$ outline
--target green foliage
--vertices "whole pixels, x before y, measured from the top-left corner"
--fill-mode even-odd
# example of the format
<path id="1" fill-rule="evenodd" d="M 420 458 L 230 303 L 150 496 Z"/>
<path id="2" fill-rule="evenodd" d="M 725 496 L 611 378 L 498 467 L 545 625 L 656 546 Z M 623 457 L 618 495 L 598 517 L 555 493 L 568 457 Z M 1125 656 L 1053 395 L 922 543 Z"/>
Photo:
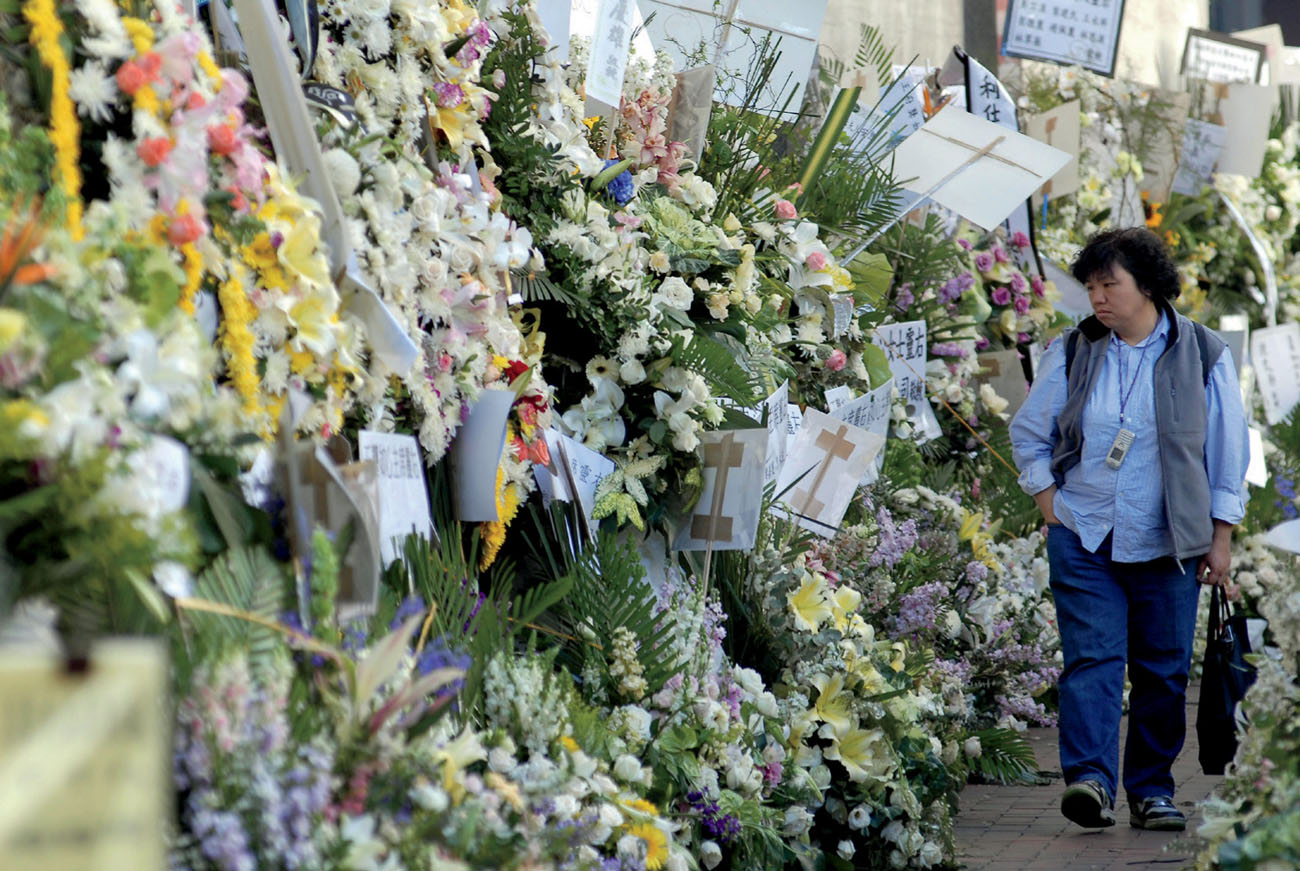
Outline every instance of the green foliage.
<path id="1" fill-rule="evenodd" d="M 766 395 L 762 373 L 746 370 L 734 347 L 729 347 L 697 331 L 688 342 L 675 338 L 670 355 L 678 367 L 699 373 L 709 385 L 714 395 L 725 397 L 742 406 L 752 406 L 761 402 Z"/>
<path id="2" fill-rule="evenodd" d="M 485 134 L 492 143 L 491 159 L 503 170 L 495 181 L 502 197 L 502 210 L 517 217 L 528 215 L 534 238 L 542 239 L 554 224 L 554 216 L 564 214 L 562 203 L 565 193 L 581 185 L 581 179 L 568 173 L 558 155 L 559 148 L 543 145 L 530 132 L 531 120 L 535 115 L 532 73 L 533 63 L 545 52 L 524 13 L 519 11 L 507 11 L 503 16 L 510 29 L 495 42 L 483 65 L 484 74 L 499 69 L 505 73 L 504 86 L 498 89 L 491 113 L 482 123 Z"/>
<path id="3" fill-rule="evenodd" d="M 986 782 L 1005 784 L 1020 782 L 1035 782 L 1038 769 L 1038 764 L 1032 747 L 1024 737 L 1013 730 L 1002 728 L 990 728 L 969 734 L 979 739 L 982 751 L 979 757 L 971 761 L 973 775 Z"/>
<path id="4" fill-rule="evenodd" d="M 195 597 L 227 606 L 269 621 L 277 621 L 287 603 L 288 579 L 282 566 L 276 562 L 264 547 L 234 547 L 217 558 L 195 579 Z M 255 676 L 268 666 L 278 650 L 282 649 L 280 633 L 270 627 L 245 619 L 193 610 L 183 612 L 181 619 L 186 645 L 178 654 L 181 676 L 188 677 L 189 669 L 201 662 L 216 662 L 224 651 L 243 651 Z"/>
<path id="5" fill-rule="evenodd" d="M 610 674 L 608 657 L 617 629 L 625 629 L 635 635 L 637 659 L 643 667 L 649 693 L 657 692 L 675 672 L 679 664 L 671 652 L 676 627 L 673 621 L 658 613 L 653 592 L 646 582 L 639 556 L 631 544 L 606 531 L 601 531 L 593 544 L 573 557 L 566 579 L 571 585 L 571 591 L 564 604 L 565 627 L 571 638 L 560 659 L 574 674 L 583 673 L 584 666 L 597 669 L 607 686 L 618 683 Z"/>
<path id="6" fill-rule="evenodd" d="M 472 562 L 467 559 L 458 542 L 447 536 L 434 545 L 415 535 L 408 537 L 404 545 L 403 560 L 390 566 L 385 578 L 387 586 L 401 593 L 411 589 L 431 605 L 432 616 L 427 625 L 427 637 L 442 638 L 448 648 L 469 653 L 472 661 L 461 697 L 464 710 L 475 710 L 481 701 L 483 669 L 495 652 L 513 650 L 517 633 L 564 599 L 572 587 L 573 578 L 565 577 L 531 587 L 522 596 L 510 597 L 514 579 L 513 568 L 507 560 L 499 560 L 488 582 L 488 591 L 480 595 L 480 580 Z"/>

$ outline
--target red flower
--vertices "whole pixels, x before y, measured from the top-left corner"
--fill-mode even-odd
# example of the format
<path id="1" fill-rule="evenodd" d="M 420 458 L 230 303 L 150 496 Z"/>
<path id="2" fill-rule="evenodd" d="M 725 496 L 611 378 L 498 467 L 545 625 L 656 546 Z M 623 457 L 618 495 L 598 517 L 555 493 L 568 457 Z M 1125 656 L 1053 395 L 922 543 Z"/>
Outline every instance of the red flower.
<path id="1" fill-rule="evenodd" d="M 173 144 L 168 137 L 152 137 L 144 140 L 137 145 L 137 153 L 141 160 L 149 167 L 157 167 L 165 161 L 173 148 Z"/>
<path id="2" fill-rule="evenodd" d="M 186 214 L 172 218 L 168 228 L 168 238 L 171 243 L 178 247 L 182 245 L 196 241 L 204 234 L 205 229 L 202 223 L 192 215 Z"/>
<path id="3" fill-rule="evenodd" d="M 530 367 L 525 363 L 519 360 L 509 361 L 504 373 L 508 382 L 512 382 L 518 377 L 528 371 Z"/>
<path id="4" fill-rule="evenodd" d="M 227 156 L 233 153 L 239 145 L 235 130 L 231 126 L 224 124 L 210 126 L 207 131 L 209 146 L 213 153 Z"/>

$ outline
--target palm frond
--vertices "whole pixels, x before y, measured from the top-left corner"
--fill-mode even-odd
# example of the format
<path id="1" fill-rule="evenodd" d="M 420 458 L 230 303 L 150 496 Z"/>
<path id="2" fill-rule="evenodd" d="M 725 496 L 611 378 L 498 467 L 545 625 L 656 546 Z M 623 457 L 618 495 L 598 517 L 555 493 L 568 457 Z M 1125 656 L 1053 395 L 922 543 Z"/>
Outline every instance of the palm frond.
<path id="1" fill-rule="evenodd" d="M 756 405 L 765 395 L 762 374 L 748 370 L 734 352 L 719 341 L 697 331 L 687 344 L 676 340 L 672 352 L 672 357 L 678 366 L 696 372 L 702 376 L 709 385 L 715 396 L 723 396 L 744 407 Z"/>
<path id="2" fill-rule="evenodd" d="M 971 760 L 972 772 L 982 780 L 1003 784 L 1034 781 L 1039 767 L 1032 747 L 1024 737 L 1013 730 L 1002 728 L 991 728 L 971 733 L 971 736 L 978 738 L 982 749 L 978 758 Z"/>
<path id="3" fill-rule="evenodd" d="M 264 548 L 250 546 L 231 549 L 219 556 L 195 581 L 195 597 L 223 604 L 268 620 L 278 620 L 285 607 L 287 584 L 283 569 Z M 247 650 L 250 667 L 256 672 L 268 664 L 282 643 L 279 634 L 265 626 L 238 618 L 204 612 L 186 612 L 185 618 L 191 631 L 192 662 L 208 661 L 225 649 Z"/>
<path id="4" fill-rule="evenodd" d="M 546 274 L 534 272 L 510 272 L 511 280 L 513 288 L 528 302 L 553 301 L 570 306 L 578 304 L 579 298 L 567 289 L 553 281 Z"/>

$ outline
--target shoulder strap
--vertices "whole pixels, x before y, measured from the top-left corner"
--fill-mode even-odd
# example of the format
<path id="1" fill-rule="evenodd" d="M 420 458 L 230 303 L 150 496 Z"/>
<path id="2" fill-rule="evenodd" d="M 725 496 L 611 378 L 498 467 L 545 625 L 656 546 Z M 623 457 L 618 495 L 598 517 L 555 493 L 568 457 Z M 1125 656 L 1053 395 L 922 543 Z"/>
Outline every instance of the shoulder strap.
<path id="1" fill-rule="evenodd" d="M 1076 354 L 1080 337 L 1080 332 L 1076 329 L 1066 335 L 1065 340 L 1065 374 L 1068 383 L 1072 363 Z"/>
<path id="2" fill-rule="evenodd" d="M 1203 385 L 1207 386 L 1213 369 L 1225 346 L 1221 342 L 1217 344 L 1216 349 L 1217 353 L 1211 351 L 1209 329 L 1199 322 L 1193 322 L 1199 349 L 1203 379 Z"/>

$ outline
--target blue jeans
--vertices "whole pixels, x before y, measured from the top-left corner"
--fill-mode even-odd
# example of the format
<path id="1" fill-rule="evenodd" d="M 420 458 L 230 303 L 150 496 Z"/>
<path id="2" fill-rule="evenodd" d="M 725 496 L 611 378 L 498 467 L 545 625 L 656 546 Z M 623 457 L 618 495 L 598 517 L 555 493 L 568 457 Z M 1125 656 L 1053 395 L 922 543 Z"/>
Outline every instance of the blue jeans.
<path id="1" fill-rule="evenodd" d="M 1047 548 L 1051 572 L 1050 579 L 1064 655 L 1064 668 L 1059 680 L 1060 710 L 1059 748 L 1065 781 L 1097 780 L 1113 798 L 1117 794 L 1118 743 L 1126 660 L 1131 683 L 1129 723 L 1124 762 L 1124 784 L 1130 803 L 1146 797 L 1175 793 L 1171 768 L 1184 743 L 1186 728 L 1185 697 L 1193 643 L 1199 592 L 1195 574 L 1198 558 L 1183 560 L 1183 573 L 1172 558 L 1140 563 L 1112 562 L 1110 535 L 1094 553 L 1087 552 L 1077 535 L 1066 526 L 1052 525 L 1048 531 Z"/>

